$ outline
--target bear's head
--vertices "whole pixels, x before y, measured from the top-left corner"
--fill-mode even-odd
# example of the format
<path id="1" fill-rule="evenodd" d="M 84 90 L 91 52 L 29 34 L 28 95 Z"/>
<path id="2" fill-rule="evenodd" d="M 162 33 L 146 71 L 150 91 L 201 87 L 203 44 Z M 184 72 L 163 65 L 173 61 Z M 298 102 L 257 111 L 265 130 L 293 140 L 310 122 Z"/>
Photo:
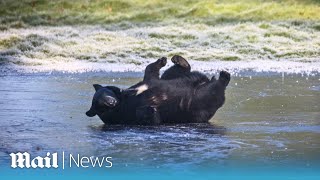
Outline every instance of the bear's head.
<path id="1" fill-rule="evenodd" d="M 120 102 L 121 95 L 121 91 L 119 88 L 112 86 L 106 86 L 104 87 L 98 84 L 94 84 L 93 87 L 94 87 L 96 92 L 95 93 L 93 97 L 92 104 L 91 108 L 86 113 L 87 116 L 92 117 L 96 115 L 100 115 L 107 111 L 113 110 L 113 109 L 117 107 L 117 106 Z"/>

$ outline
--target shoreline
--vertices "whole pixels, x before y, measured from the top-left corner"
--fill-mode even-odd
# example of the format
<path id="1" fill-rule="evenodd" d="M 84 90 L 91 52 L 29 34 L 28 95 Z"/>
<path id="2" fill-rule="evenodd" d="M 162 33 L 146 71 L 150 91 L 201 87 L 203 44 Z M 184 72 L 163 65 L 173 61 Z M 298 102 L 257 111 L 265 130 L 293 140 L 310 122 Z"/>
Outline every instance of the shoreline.
<path id="1" fill-rule="evenodd" d="M 299 62 L 285 61 L 259 60 L 249 61 L 235 61 L 231 62 L 225 61 L 214 61 L 208 62 L 196 61 L 190 60 L 189 62 L 192 68 L 192 71 L 198 71 L 202 72 L 206 74 L 215 74 L 224 69 L 234 75 L 243 73 L 245 74 L 249 72 L 256 73 L 269 73 L 273 74 L 275 73 L 298 74 L 312 75 L 320 72 L 320 60 L 318 63 L 317 61 L 310 63 Z M 99 63 L 78 61 L 70 62 L 62 62 L 53 64 L 33 66 L 22 66 L 11 64 L 2 65 L 0 69 L 0 74 L 38 74 L 47 74 L 58 73 L 66 74 L 97 73 L 101 72 L 108 73 L 142 73 L 147 65 L 152 61 L 148 62 L 144 62 L 139 65 L 132 64 L 118 63 Z M 163 71 L 173 65 L 170 61 L 167 64 L 162 70 Z"/>

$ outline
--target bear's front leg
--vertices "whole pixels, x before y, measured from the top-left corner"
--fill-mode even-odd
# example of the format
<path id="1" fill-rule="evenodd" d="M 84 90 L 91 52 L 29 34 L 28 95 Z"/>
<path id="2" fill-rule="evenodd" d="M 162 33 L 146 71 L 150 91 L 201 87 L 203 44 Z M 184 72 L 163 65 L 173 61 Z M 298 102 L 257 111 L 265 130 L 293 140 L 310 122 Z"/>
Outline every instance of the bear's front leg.
<path id="1" fill-rule="evenodd" d="M 148 65 L 145 70 L 144 80 L 142 81 L 146 82 L 149 81 L 153 79 L 159 79 L 160 72 L 159 72 L 161 68 L 165 66 L 167 62 L 167 58 L 165 57 L 163 57 L 159 59 L 155 62 Z"/>
<path id="2" fill-rule="evenodd" d="M 136 108 L 136 112 L 137 124 L 142 125 L 157 125 L 161 123 L 160 118 L 160 117 L 159 113 L 158 113 L 156 108 L 151 106 L 144 106 Z"/>

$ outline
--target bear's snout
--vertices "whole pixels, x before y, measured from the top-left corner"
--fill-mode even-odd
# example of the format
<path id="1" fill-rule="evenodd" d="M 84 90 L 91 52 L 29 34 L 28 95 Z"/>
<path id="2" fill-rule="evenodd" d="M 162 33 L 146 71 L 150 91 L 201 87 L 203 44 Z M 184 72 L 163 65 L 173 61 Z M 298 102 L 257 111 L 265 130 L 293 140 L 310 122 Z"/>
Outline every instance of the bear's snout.
<path id="1" fill-rule="evenodd" d="M 116 98 L 110 96 L 106 96 L 103 101 L 103 104 L 109 107 L 113 107 L 117 105 L 118 101 Z"/>

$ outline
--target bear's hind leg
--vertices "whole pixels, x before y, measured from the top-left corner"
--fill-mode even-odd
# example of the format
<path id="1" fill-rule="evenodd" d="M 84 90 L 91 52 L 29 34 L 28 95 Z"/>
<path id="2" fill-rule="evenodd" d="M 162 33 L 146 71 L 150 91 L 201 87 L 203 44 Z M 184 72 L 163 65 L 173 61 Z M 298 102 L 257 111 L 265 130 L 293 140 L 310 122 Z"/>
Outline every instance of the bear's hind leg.
<path id="1" fill-rule="evenodd" d="M 155 107 L 149 106 L 144 106 L 136 108 L 136 117 L 138 122 L 136 122 L 136 124 L 143 125 L 155 125 L 160 124 L 160 116 Z"/>
<path id="2" fill-rule="evenodd" d="M 192 113 L 193 119 L 191 120 L 194 120 L 190 123 L 209 123 L 209 121 L 211 118 L 212 117 L 213 117 L 216 111 L 210 111 L 203 109 L 205 110 L 199 110 Z"/>
<path id="3" fill-rule="evenodd" d="M 185 69 L 190 71 L 191 70 L 191 66 L 190 65 L 187 61 L 186 59 L 181 56 L 177 55 L 174 55 L 171 59 L 171 60 L 175 65 L 179 65 L 181 67 L 185 68 Z"/>
<path id="4" fill-rule="evenodd" d="M 194 123 L 195 122 L 207 122 L 224 103 L 225 99 L 225 90 L 230 80 L 230 75 L 229 73 L 225 71 L 221 71 L 220 74 L 219 79 L 217 80 L 213 77 L 210 82 L 200 85 L 196 91 L 195 91 L 191 106 L 191 111 L 195 112 L 193 116 Z"/>
<path id="5" fill-rule="evenodd" d="M 221 71 L 219 77 L 219 81 L 222 85 L 226 87 L 229 83 L 230 81 L 230 74 L 229 73 L 225 71 Z"/>
<path id="6" fill-rule="evenodd" d="M 166 80 L 174 79 L 182 77 L 186 75 L 191 72 L 191 67 L 187 60 L 182 57 L 178 55 L 174 55 L 171 59 L 171 60 L 174 64 L 174 65 L 165 71 L 161 77 L 161 79 Z"/>

